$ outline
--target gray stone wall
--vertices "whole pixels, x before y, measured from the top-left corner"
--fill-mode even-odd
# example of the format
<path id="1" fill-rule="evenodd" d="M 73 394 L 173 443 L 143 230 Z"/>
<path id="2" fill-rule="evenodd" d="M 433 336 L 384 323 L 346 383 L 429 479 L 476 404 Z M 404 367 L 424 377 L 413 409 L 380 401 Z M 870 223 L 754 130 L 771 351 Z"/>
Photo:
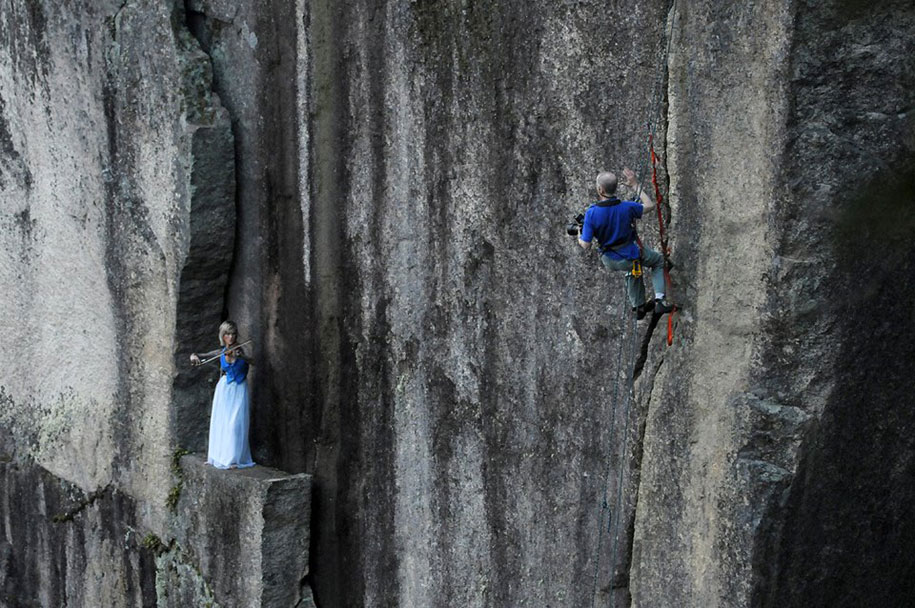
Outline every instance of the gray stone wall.
<path id="1" fill-rule="evenodd" d="M 0 13 L 0 282 L 4 285 L 0 329 L 8 348 L 0 349 L 0 514 L 0 606 L 115 606 L 166 605 L 169 588 L 233 607 L 217 572 L 200 572 L 200 558 L 175 541 L 173 504 L 183 489 L 170 463 L 178 447 L 205 450 L 213 368 L 189 370 L 188 353 L 214 348 L 235 247 L 235 152 L 231 121 L 212 88 L 212 64 L 187 26 L 183 5 L 157 2 L 7 2 Z M 306 520 L 290 528 L 272 525 L 289 514 L 260 513 L 255 527 L 266 537 L 283 532 L 290 543 L 307 543 L 307 495 L 296 503 Z M 280 551 L 265 565 L 278 586 L 290 587 L 283 575 L 289 555 Z M 290 574 L 296 598 L 303 593 L 301 570 Z M 182 544 L 193 547 L 194 531 L 182 534 Z M 184 493 L 202 491 L 204 484 L 187 483 Z M 275 600 L 264 590 L 264 606 L 290 602 Z M 291 561 L 308 559 L 299 547 Z M 249 571 L 263 572 L 260 560 Z M 185 572 L 171 587 L 174 572 Z"/>
<path id="2" fill-rule="evenodd" d="M 913 198 L 913 11 L 909 3 L 703 2 L 566 3 L 324 1 L 51 3 L 7 2 L 0 16 L 0 279 L 3 283 L 0 361 L 0 601 L 10 605 L 301 605 L 338 606 L 582 606 L 590 603 L 641 606 L 903 606 L 911 594 L 911 410 Z M 597 170 L 643 169 L 647 117 L 655 119 L 670 216 L 678 303 L 675 344 L 629 333 L 621 277 L 608 275 L 564 233 L 564 224 L 592 199 Z M 269 509 L 259 481 L 207 476 L 195 459 L 181 475 L 170 470 L 176 447 L 204 450 L 213 371 L 185 369 L 187 351 L 214 348 L 216 323 L 228 314 L 254 342 L 252 449 L 258 463 L 313 476 L 313 508 Z M 283 559 L 236 582 L 228 574 L 243 542 L 215 522 L 230 503 L 233 517 L 267 512 L 280 530 L 311 536 L 310 565 Z M 630 394 L 626 382 L 629 344 L 642 349 L 644 366 Z M 643 238 L 656 244 L 656 219 L 644 220 Z M 620 525 L 609 532 L 605 493 Z M 664 64 L 667 25 L 672 33 L 671 56 Z"/>
<path id="3" fill-rule="evenodd" d="M 790 488 L 764 517 L 764 535 L 755 560 L 754 601 L 764 606 L 905 606 L 915 595 L 915 559 L 907 549 L 915 538 L 912 520 L 915 416 L 912 409 L 914 347 L 908 338 L 915 329 L 915 319 L 910 308 L 915 262 L 915 54 L 915 10 L 909 2 L 883 2 L 878 9 L 861 2 L 806 3 L 798 4 L 789 74 L 792 90 L 784 171 L 786 202 L 777 215 L 780 238 L 770 297 L 772 346 L 762 364 L 766 370 L 785 364 L 786 388 L 815 419 L 800 449 L 796 475 Z"/>
<path id="4" fill-rule="evenodd" d="M 788 75 L 793 13 L 782 2 L 719 6 L 714 3 L 680 3 L 674 19 L 669 81 L 668 169 L 671 175 L 672 243 L 680 269 L 678 298 L 684 309 L 679 318 L 676 348 L 653 352 L 646 367 L 658 372 L 640 380 L 641 401 L 649 401 L 643 439 L 632 564 L 633 606 L 746 606 L 752 582 L 752 552 L 760 518 L 768 500 L 781 489 L 794 466 L 797 436 L 808 416 L 778 390 L 762 391 L 753 375 L 761 349 L 768 337 L 763 326 L 775 238 L 769 219 L 781 201 L 782 150 L 787 140 Z M 764 428 L 774 429 L 760 454 L 751 437 Z"/>
<path id="5" fill-rule="evenodd" d="M 0 506 L 3 517 L 0 541 L 0 606 L 12 608 L 41 608 L 60 605 L 128 607 L 156 605 L 156 583 L 154 555 L 144 544 L 144 534 L 136 501 L 111 484 L 88 493 L 37 466 L 4 461 L 0 465 Z"/>
<path id="6" fill-rule="evenodd" d="M 304 435 L 312 441 L 317 490 L 313 567 L 316 598 L 320 605 L 585 605 L 590 602 L 604 461 L 613 455 L 608 432 L 622 291 L 564 233 L 565 222 L 593 198 L 592 179 L 599 168 L 637 167 L 644 154 L 644 120 L 650 101 L 666 8 L 660 3 L 613 9 L 589 2 L 531 7 L 501 3 L 312 3 L 310 7 L 310 199 L 313 234 L 311 245 L 320 416 Z M 598 595 L 606 602 L 605 580 L 600 581 Z"/>
<path id="7" fill-rule="evenodd" d="M 185 76 L 199 69 L 181 31 L 174 27 L 172 6 L 158 3 L 74 3 L 58 6 L 40 2 L 8 2 L 0 20 L 4 51 L 0 57 L 0 112 L 5 151 L 2 175 L 2 254 L 3 310 L 0 329 L 10 345 L 0 356 L 4 452 L 20 466 L 38 466 L 90 494 L 112 485 L 142 506 L 136 516 L 141 527 L 163 527 L 173 436 L 170 422 L 178 279 L 187 257 L 195 155 L 192 148 L 199 130 L 219 123 L 219 104 L 199 95 Z"/>
<path id="8" fill-rule="evenodd" d="M 643 449 L 632 569 L 633 606 L 902 606 L 910 602 L 912 561 L 903 548 L 911 542 L 911 527 L 901 513 L 911 501 L 911 443 L 906 440 L 915 420 L 904 403 L 910 401 L 913 317 L 897 308 L 912 292 L 913 191 L 912 40 L 915 13 L 909 3 L 770 3 L 741 6 L 681 2 L 670 66 L 669 162 L 678 260 L 688 268 L 679 347 L 668 352 L 652 386 Z"/>

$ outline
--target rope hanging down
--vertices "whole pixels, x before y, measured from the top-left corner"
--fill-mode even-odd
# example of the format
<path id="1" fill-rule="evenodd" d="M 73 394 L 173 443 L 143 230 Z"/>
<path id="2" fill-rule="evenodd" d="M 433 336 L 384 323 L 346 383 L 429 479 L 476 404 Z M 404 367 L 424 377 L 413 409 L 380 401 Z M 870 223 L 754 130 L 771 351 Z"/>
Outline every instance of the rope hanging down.
<path id="1" fill-rule="evenodd" d="M 654 140 L 655 132 L 652 120 L 660 116 L 663 99 L 663 77 L 668 66 L 673 36 L 674 23 L 677 13 L 677 0 L 673 0 L 670 12 L 670 27 L 665 29 L 666 43 L 662 63 L 663 70 L 659 67 L 655 85 L 655 106 L 647 121 L 649 154 L 652 167 L 652 183 L 655 190 L 661 252 L 664 258 L 664 274 L 667 296 L 672 302 L 672 282 L 670 276 L 670 270 L 673 266 L 670 259 L 670 249 L 666 232 L 667 225 L 662 214 L 663 199 L 657 176 L 657 167 L 659 159 L 654 147 Z M 673 302 L 673 310 L 668 314 L 667 323 L 667 346 L 673 345 L 673 323 L 678 308 Z"/>
<path id="2" fill-rule="evenodd" d="M 622 463 L 630 427 L 630 410 L 634 389 L 634 371 L 637 340 L 637 319 L 634 312 L 631 316 L 630 345 L 628 356 L 630 363 L 628 371 L 627 388 L 623 409 L 625 424 L 623 435 L 623 449 L 621 453 L 620 471 L 617 476 L 617 487 L 615 509 L 611 509 L 607 501 L 612 461 L 608 455 L 606 472 L 603 479 L 604 493 L 598 517 L 599 534 L 597 540 L 591 602 L 593 608 L 597 593 L 597 584 L 600 568 L 600 551 L 604 533 L 603 512 L 608 510 L 607 531 L 611 535 L 610 582 L 609 586 L 610 608 L 614 606 L 613 575 L 617 554 L 620 528 L 623 513 L 621 507 L 624 476 Z M 665 28 L 666 44 L 663 60 L 659 62 L 658 75 L 655 83 L 654 104 L 646 124 L 649 133 L 648 140 L 649 153 L 659 226 L 661 252 L 664 258 L 663 270 L 668 299 L 672 293 L 670 250 L 662 209 L 663 198 L 657 176 L 658 156 L 654 148 L 654 131 L 652 119 L 659 116 L 663 99 L 662 84 L 669 58 L 673 31 L 673 23 L 676 16 L 677 0 L 673 0 L 670 12 L 670 28 Z M 612 453 L 615 437 L 617 403 L 620 383 L 617 379 L 611 404 L 611 419 L 609 443 Z M 668 326 L 667 345 L 673 345 L 673 317 L 677 310 L 675 306 L 668 316 Z M 641 185 L 646 160 L 643 156 L 638 175 L 639 190 L 636 197 L 641 195 Z M 618 375 L 622 368 L 622 355 L 624 339 L 620 341 L 616 371 Z M 636 233 L 640 251 L 642 247 L 641 241 Z"/>
<path id="3" fill-rule="evenodd" d="M 653 144 L 654 134 L 650 130 L 648 140 L 649 150 L 652 167 L 652 183 L 655 190 L 661 252 L 664 258 L 663 271 L 668 299 L 672 299 L 672 281 L 670 275 L 672 264 L 670 260 L 670 249 L 666 232 L 662 209 L 663 198 L 657 176 L 658 157 Z M 672 311 L 668 314 L 667 325 L 667 346 L 673 345 L 673 320 L 678 308 L 674 303 Z"/>
<path id="4" fill-rule="evenodd" d="M 601 548 L 604 532 L 603 517 L 604 511 L 609 511 L 607 522 L 607 529 L 608 535 L 612 527 L 614 510 L 609 507 L 608 499 L 609 482 L 612 466 L 612 460 L 608 456 L 606 469 L 603 479 L 603 496 L 598 516 L 598 537 L 593 561 L 595 562 L 592 585 L 592 598 L 591 607 L 593 608 L 597 593 L 597 584 L 601 561 Z M 616 416 L 620 383 L 618 378 L 623 366 L 623 345 L 625 340 L 621 339 L 618 343 L 617 363 L 615 369 L 617 380 L 614 384 L 614 390 L 611 403 L 609 438 L 608 444 L 612 450 L 614 444 L 616 423 Z M 629 337 L 634 345 L 637 326 L 634 326 Z M 624 314 L 619 317 L 623 320 L 627 319 L 626 311 L 627 307 L 624 300 L 623 308 Z M 613 557 L 611 558 L 611 586 L 612 580 Z M 621 329 L 625 332 L 625 320 Z M 636 317 L 632 317 L 634 322 Z"/>
<path id="5" fill-rule="evenodd" d="M 624 401 L 623 414 L 625 423 L 622 438 L 622 448 L 620 452 L 620 465 L 617 477 L 616 515 L 613 533 L 611 540 L 610 583 L 609 589 L 610 593 L 610 608 L 614 606 L 614 594 L 613 590 L 614 570 L 618 553 L 620 528 L 623 515 L 622 498 L 625 476 L 628 467 L 623 466 L 624 458 L 627 452 L 626 447 L 628 443 L 630 425 L 631 419 L 630 410 L 633 399 L 634 385 L 634 378 L 633 374 L 636 356 L 638 330 L 636 317 L 632 314 L 631 321 L 631 345 L 629 355 L 630 364 L 627 375 L 627 389 Z"/>

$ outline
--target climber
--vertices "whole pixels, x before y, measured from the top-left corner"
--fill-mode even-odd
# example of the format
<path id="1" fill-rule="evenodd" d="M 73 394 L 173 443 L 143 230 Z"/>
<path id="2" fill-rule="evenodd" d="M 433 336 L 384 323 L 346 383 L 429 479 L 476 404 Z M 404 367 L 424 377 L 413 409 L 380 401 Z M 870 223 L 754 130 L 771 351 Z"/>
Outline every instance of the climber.
<path id="1" fill-rule="evenodd" d="M 639 184 L 633 171 L 627 168 L 623 171 L 625 184 L 639 193 L 640 202 L 622 201 L 614 196 L 617 188 L 617 176 L 609 172 L 601 172 L 596 179 L 596 189 L 601 200 L 592 204 L 585 213 L 578 241 L 582 248 L 589 249 L 593 239 L 597 239 L 601 255 L 600 260 L 608 270 L 626 271 L 626 287 L 631 306 L 641 320 L 651 309 L 657 317 L 670 312 L 674 307 L 665 299 L 664 256 L 660 253 L 639 244 L 633 222 L 642 217 L 643 212 L 655 208 L 655 203 Z M 654 301 L 646 301 L 644 284 L 641 278 L 641 270 L 643 266 L 651 269 L 655 297 Z"/>

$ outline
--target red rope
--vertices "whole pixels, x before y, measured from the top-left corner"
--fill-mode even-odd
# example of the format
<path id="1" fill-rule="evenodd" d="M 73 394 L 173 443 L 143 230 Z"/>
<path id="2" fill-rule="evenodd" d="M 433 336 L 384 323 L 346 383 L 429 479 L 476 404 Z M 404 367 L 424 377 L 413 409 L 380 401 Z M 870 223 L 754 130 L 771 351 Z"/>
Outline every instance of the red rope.
<path id="1" fill-rule="evenodd" d="M 665 228 L 662 213 L 663 196 L 660 189 L 657 176 L 657 169 L 658 157 L 653 145 L 653 134 L 649 133 L 648 141 L 652 168 L 652 185 L 653 183 L 656 199 L 656 209 L 658 217 L 660 238 L 662 250 L 662 254 L 667 258 L 669 254 L 665 232 Z"/>
<path id="2" fill-rule="evenodd" d="M 648 141 L 652 170 L 652 183 L 654 187 L 659 227 L 659 232 L 662 254 L 664 257 L 664 266 L 663 271 L 668 293 L 669 296 L 672 291 L 672 283 L 668 267 L 668 263 L 670 252 L 667 239 L 665 232 L 665 224 L 663 218 L 661 209 L 663 201 L 663 197 L 658 183 L 657 172 L 658 157 L 653 146 L 653 134 L 649 132 Z M 677 311 L 676 304 L 668 316 L 667 339 L 668 346 L 672 345 L 673 341 L 673 318 Z"/>

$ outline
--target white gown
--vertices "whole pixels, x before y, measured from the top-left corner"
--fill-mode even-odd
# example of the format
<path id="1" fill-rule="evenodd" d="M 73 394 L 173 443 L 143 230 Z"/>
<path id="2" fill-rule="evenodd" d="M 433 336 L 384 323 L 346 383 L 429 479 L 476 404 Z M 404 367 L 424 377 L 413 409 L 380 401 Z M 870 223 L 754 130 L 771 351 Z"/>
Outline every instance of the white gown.
<path id="1" fill-rule="evenodd" d="M 248 364 L 244 360 L 238 359 L 232 364 L 227 363 L 224 355 L 220 355 L 220 366 L 225 373 L 220 379 L 214 392 L 209 433 L 207 462 L 214 467 L 222 469 L 251 467 L 255 465 L 251 456 L 248 437 L 250 414 L 250 406 L 246 376 Z"/>

